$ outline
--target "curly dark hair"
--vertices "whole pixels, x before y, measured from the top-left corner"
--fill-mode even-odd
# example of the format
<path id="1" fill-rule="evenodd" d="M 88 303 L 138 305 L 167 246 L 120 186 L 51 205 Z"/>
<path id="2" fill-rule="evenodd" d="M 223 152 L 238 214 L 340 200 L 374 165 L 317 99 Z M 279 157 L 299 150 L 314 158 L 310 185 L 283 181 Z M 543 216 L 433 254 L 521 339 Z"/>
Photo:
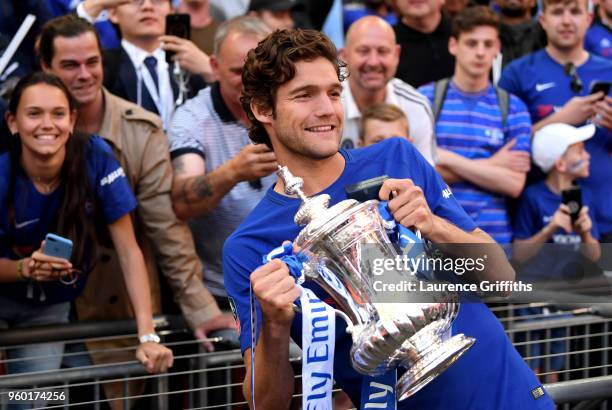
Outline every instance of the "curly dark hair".
<path id="1" fill-rule="evenodd" d="M 272 114 L 275 115 L 276 94 L 279 87 L 293 79 L 295 75 L 295 64 L 301 61 L 311 61 L 317 58 L 322 57 L 330 61 L 335 67 L 339 81 L 343 81 L 346 76 L 344 69 L 346 65 L 338 57 L 336 48 L 329 38 L 319 31 L 308 29 L 299 29 L 295 30 L 277 30 L 260 42 L 256 48 L 249 51 L 243 68 L 242 79 L 243 88 L 240 100 L 243 108 L 251 122 L 249 137 L 255 143 L 263 143 L 272 148 L 270 139 L 262 124 L 256 119 L 251 109 L 252 101 L 265 109 L 272 109 Z"/>

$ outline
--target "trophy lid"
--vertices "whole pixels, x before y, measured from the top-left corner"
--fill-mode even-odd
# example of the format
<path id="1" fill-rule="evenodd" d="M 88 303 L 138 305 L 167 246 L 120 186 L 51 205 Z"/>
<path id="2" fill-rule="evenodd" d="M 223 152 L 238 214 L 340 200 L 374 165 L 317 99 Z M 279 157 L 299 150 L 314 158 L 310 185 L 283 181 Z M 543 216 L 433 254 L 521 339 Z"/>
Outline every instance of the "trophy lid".
<path id="1" fill-rule="evenodd" d="M 311 197 L 307 197 L 302 191 L 303 183 L 303 179 L 295 176 L 290 172 L 286 166 L 279 166 L 277 174 L 283 181 L 285 186 L 284 190 L 287 195 L 296 195 L 303 201 L 294 218 L 296 224 L 302 226 L 306 225 L 297 238 L 295 243 L 303 244 L 331 230 L 345 219 L 345 213 L 358 205 L 362 205 L 358 201 L 351 199 L 344 200 L 329 208 L 330 196 L 326 194 L 322 194 Z M 336 217 L 343 215 L 340 219 Z"/>

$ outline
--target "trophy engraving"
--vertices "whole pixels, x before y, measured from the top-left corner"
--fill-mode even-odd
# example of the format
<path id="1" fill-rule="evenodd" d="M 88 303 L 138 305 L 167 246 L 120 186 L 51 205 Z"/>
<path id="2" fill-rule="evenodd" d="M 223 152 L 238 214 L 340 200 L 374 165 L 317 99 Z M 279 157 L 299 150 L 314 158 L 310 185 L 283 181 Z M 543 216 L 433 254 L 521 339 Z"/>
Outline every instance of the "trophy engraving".
<path id="1" fill-rule="evenodd" d="M 444 371 L 474 344 L 475 340 L 462 334 L 451 336 L 450 329 L 459 309 L 457 293 L 441 292 L 428 303 L 421 303 L 408 291 L 401 303 L 381 303 L 376 301 L 377 291 L 373 287 L 372 257 L 395 259 L 398 253 L 388 237 L 384 223 L 378 209 L 379 201 L 372 200 L 361 203 L 352 199 L 344 200 L 330 207 L 330 197 L 325 194 L 309 197 L 302 192 L 303 180 L 291 174 L 287 168 L 279 166 L 278 175 L 284 183 L 286 195 L 296 195 L 303 201 L 294 218 L 295 223 L 304 227 L 294 242 L 308 260 L 304 263 L 303 274 L 307 280 L 314 280 L 333 298 L 338 307 L 337 312 L 347 323 L 353 342 L 351 350 L 351 363 L 355 370 L 365 375 L 378 375 L 396 367 L 404 367 L 406 371 L 397 382 L 397 396 L 399 401 L 412 395 Z M 414 275 L 398 272 L 408 280 L 417 280 Z"/>

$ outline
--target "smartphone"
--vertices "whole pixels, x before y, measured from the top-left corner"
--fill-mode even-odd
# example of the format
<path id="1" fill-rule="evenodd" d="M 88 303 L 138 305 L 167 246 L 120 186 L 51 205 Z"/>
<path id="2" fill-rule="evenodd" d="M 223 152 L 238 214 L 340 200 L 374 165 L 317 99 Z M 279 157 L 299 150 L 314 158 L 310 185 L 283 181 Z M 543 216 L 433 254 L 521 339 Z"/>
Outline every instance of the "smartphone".
<path id="1" fill-rule="evenodd" d="M 71 240 L 67 239 L 55 234 L 50 233 L 45 236 L 45 245 L 44 254 L 50 256 L 58 257 L 63 259 L 70 260 L 72 252 L 73 244 Z"/>
<path id="2" fill-rule="evenodd" d="M 166 34 L 175 36 L 181 38 L 186 39 L 190 39 L 190 15 L 182 13 L 177 13 L 173 14 L 168 14 L 166 17 Z M 170 65 L 172 62 L 172 58 L 175 54 L 174 52 L 166 51 L 166 60 Z"/>
<path id="3" fill-rule="evenodd" d="M 363 202 L 374 199 L 379 199 L 378 195 L 381 188 L 385 180 L 390 178 L 386 175 L 381 176 L 362 181 L 355 184 L 349 185 L 345 187 L 345 190 L 349 199 L 353 199 L 359 202 Z"/>
<path id="4" fill-rule="evenodd" d="M 579 213 L 582 207 L 582 195 L 581 188 L 577 186 L 574 186 L 570 188 L 562 191 L 562 202 L 568 206 L 570 210 L 570 215 L 573 223 L 575 223 L 578 218 Z"/>
<path id="5" fill-rule="evenodd" d="M 604 96 L 608 95 L 612 86 L 612 82 L 606 81 L 593 81 L 590 86 L 590 94 L 594 94 L 599 92 L 603 92 Z"/>

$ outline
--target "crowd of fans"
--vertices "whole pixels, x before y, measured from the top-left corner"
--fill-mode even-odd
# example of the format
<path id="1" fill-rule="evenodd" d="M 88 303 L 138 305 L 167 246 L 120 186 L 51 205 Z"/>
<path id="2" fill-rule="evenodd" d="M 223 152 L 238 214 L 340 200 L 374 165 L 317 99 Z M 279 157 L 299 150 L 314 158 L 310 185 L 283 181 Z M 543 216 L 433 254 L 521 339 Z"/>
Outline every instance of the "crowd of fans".
<path id="1" fill-rule="evenodd" d="M 490 3 L 440 0 L 380 0 L 344 1 L 342 15 L 334 12 L 334 2 L 311 0 L 216 1 L 212 0 L 10 0 L 0 6 L 0 50 L 5 49 L 28 13 L 38 18 L 4 73 L 0 73 L 0 106 L 3 131 L 0 146 L 0 328 L 15 328 L 82 320 L 137 319 L 140 342 L 137 355 L 150 372 L 165 371 L 172 363 L 172 353 L 159 344 L 150 318 L 161 311 L 160 285 L 169 287 L 189 326 L 200 340 L 213 330 L 236 327 L 223 281 L 222 245 L 275 182 L 276 156 L 267 144 L 249 140 L 250 121 L 241 102 L 243 63 L 251 49 L 276 29 L 304 28 L 345 32 L 336 42 L 348 73 L 340 97 L 345 111 L 341 148 L 354 149 L 392 137 L 406 138 L 440 174 L 474 222 L 501 244 L 518 244 L 514 256 L 521 261 L 531 259 L 543 243 L 590 244 L 582 256 L 597 264 L 602 255 L 598 244 L 612 242 L 612 100 L 604 84 L 612 82 L 612 0 L 542 0 L 495 0 Z M 56 369 L 61 365 L 62 342 L 5 350 L 9 359 L 46 354 L 56 358 L 4 369 L 10 373 Z M 44 240 L 48 233 L 58 234 L 74 242 L 70 260 L 47 255 Z M 166 33 L 166 16 L 176 12 L 190 15 L 190 40 Z M 562 192 L 577 184 L 582 190 L 582 207 L 576 217 L 562 200 Z M 87 343 L 92 350 L 134 343 L 127 341 Z M 112 360 L 91 355 L 95 364 Z M 118 354 L 112 361 L 127 360 Z"/>

